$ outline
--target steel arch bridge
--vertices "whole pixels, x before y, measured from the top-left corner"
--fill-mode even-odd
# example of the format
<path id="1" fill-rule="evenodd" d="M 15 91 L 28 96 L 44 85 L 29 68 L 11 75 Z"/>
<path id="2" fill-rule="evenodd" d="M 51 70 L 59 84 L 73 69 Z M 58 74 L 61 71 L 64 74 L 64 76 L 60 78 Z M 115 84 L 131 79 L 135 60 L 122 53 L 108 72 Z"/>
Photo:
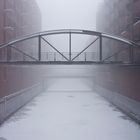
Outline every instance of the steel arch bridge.
<path id="1" fill-rule="evenodd" d="M 140 45 L 130 40 L 108 34 L 95 31 L 84 30 L 70 29 L 63 29 L 59 30 L 53 30 L 41 32 L 30 35 L 28 35 L 19 39 L 17 39 L 2 45 L 0 45 L 0 64 L 53 64 L 103 64 L 133 64 L 135 63 L 134 56 L 134 50 L 135 48 L 139 49 Z M 46 37 L 50 36 L 54 36 L 52 35 L 67 35 L 68 37 L 68 47 L 69 51 L 64 53 L 65 52 L 62 52 L 55 46 L 46 39 Z M 76 53 L 72 51 L 72 47 L 73 40 L 72 38 L 74 34 L 77 35 L 86 35 L 93 39 L 93 41 L 86 46 L 80 51 Z M 20 50 L 20 45 L 16 45 L 33 39 L 37 39 L 37 44 L 36 42 L 37 49 L 36 56 L 35 56 L 31 53 L 29 53 L 27 48 L 26 52 L 21 49 Z M 109 49 L 107 53 L 105 50 L 105 46 L 113 47 L 118 45 L 112 44 L 110 42 L 114 41 L 118 44 L 120 43 L 124 45 L 118 46 L 118 48 L 114 53 Z M 50 48 L 54 50 L 53 52 L 49 52 L 42 52 L 42 47 L 44 47 L 42 41 L 47 44 Z M 95 43 L 97 48 L 95 52 L 86 52 L 90 47 L 91 49 Z M 127 60 L 124 59 L 124 55 L 126 55 L 127 53 Z M 18 56 L 17 58 L 17 53 L 21 54 L 20 55 L 20 60 Z M 92 55 L 90 59 L 88 59 L 88 55 Z M 16 51 L 16 55 L 11 51 Z M 51 58 L 50 60 L 49 56 L 50 53 L 51 53 Z M 4 52 L 4 57 L 2 54 L 3 50 Z M 96 58 L 92 57 L 96 54 Z M 44 57 L 44 53 L 46 57 L 45 59 Z M 103 41 L 106 39 L 108 41 Z M 26 45 L 29 46 L 30 44 Z M 120 55 L 121 59 L 119 57 Z"/>

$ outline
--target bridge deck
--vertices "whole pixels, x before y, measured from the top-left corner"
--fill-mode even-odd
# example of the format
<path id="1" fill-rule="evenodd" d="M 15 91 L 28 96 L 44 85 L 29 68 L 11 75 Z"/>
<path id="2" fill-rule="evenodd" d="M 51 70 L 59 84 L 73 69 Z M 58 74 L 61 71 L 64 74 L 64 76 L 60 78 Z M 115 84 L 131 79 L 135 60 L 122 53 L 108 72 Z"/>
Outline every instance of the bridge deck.
<path id="1" fill-rule="evenodd" d="M 95 93 L 87 86 L 85 84 L 81 79 L 76 79 L 74 78 L 68 79 L 60 79 L 56 81 L 53 85 L 51 85 L 47 92 L 39 96 L 26 106 L 19 111 L 6 122 L 3 125 L 0 129 L 0 136 L 2 140 L 63 140 L 87 140 L 85 139 L 92 140 L 139 140 L 140 136 L 140 131 L 139 127 L 117 109 L 111 105 L 101 97 Z M 68 84 L 69 81 L 72 84 Z"/>
<path id="2" fill-rule="evenodd" d="M 119 61 L 117 62 L 110 61 L 106 62 L 94 61 L 13 61 L 9 62 L 0 62 L 1 66 L 3 64 L 10 64 L 14 65 L 12 64 L 17 65 L 92 65 L 107 64 L 112 64 L 110 65 L 116 64 L 123 65 L 127 65 L 130 63 L 124 63 Z"/>

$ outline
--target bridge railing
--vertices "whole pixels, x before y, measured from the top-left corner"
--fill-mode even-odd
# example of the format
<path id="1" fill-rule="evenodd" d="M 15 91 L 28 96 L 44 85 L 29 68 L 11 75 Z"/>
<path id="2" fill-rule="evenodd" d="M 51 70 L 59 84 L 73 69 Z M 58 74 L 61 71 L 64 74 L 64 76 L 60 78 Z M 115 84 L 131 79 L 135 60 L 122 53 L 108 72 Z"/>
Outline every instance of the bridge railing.
<path id="1" fill-rule="evenodd" d="M 67 60 L 63 58 L 65 57 L 62 57 L 59 53 L 55 52 L 42 52 L 41 54 L 42 58 L 41 56 L 41 61 L 65 61 Z M 85 52 L 79 56 L 74 60 L 76 61 L 97 61 L 97 59 L 98 57 L 96 52 Z M 32 59 L 27 56 L 23 54 L 21 54 L 17 52 L 13 52 L 11 56 L 11 59 L 9 60 L 10 62 L 19 61 L 32 61 Z M 72 58 L 76 56 L 79 52 L 72 52 L 71 54 Z M 69 53 L 67 52 L 60 52 L 68 58 L 69 57 Z M 35 52 L 30 52 L 29 55 L 33 56 L 37 56 L 37 53 Z M 6 56 L 3 60 L 4 61 L 6 61 Z M 2 59 L 0 60 L 2 61 Z"/>
<path id="2" fill-rule="evenodd" d="M 31 87 L 29 87 L 25 89 L 23 89 L 15 93 L 9 95 L 2 98 L 0 98 L 0 124 L 4 122 L 5 118 L 6 119 L 12 114 L 23 106 L 31 100 L 36 96 L 43 91 L 43 87 L 42 83 L 38 83 L 36 84 Z"/>

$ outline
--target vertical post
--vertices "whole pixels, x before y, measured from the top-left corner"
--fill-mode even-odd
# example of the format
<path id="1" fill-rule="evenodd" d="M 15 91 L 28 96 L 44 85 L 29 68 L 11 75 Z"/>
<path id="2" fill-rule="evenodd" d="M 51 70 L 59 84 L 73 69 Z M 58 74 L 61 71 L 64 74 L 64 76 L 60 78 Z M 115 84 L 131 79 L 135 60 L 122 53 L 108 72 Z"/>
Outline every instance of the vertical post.
<path id="1" fill-rule="evenodd" d="M 71 43 L 72 39 L 71 32 L 69 34 L 69 61 L 71 61 L 71 54 L 72 56 L 71 52 L 72 50 L 71 49 L 72 41 Z"/>
<path id="2" fill-rule="evenodd" d="M 26 59 L 25 55 L 23 53 L 23 61 L 27 60 Z"/>
<path id="3" fill-rule="evenodd" d="M 102 51 L 102 36 L 100 34 L 100 38 L 99 42 L 100 40 L 99 47 L 99 61 L 102 61 L 103 60 Z"/>
<path id="4" fill-rule="evenodd" d="M 87 61 L 87 53 L 85 51 L 85 61 Z"/>
<path id="5" fill-rule="evenodd" d="M 62 60 L 63 62 L 64 58 L 62 55 Z M 63 52 L 62 54 L 64 55 Z"/>
<path id="6" fill-rule="evenodd" d="M 38 60 L 41 61 L 41 36 L 39 36 L 38 39 Z"/>
<path id="7" fill-rule="evenodd" d="M 133 45 L 131 45 L 129 51 L 129 60 L 132 65 L 134 61 L 134 52 Z"/>
<path id="8" fill-rule="evenodd" d="M 56 51 L 54 54 L 54 61 L 56 61 Z"/>
<path id="9" fill-rule="evenodd" d="M 7 49 L 7 62 L 11 60 L 11 47 L 8 46 Z"/>
<path id="10" fill-rule="evenodd" d="M 4 118 L 7 117 L 7 105 L 6 107 L 7 102 L 7 98 L 5 96 L 4 98 L 4 117 L 3 115 Z"/>
<path id="11" fill-rule="evenodd" d="M 47 62 L 49 58 L 48 55 L 49 55 L 47 51 L 46 54 L 46 58 Z"/>

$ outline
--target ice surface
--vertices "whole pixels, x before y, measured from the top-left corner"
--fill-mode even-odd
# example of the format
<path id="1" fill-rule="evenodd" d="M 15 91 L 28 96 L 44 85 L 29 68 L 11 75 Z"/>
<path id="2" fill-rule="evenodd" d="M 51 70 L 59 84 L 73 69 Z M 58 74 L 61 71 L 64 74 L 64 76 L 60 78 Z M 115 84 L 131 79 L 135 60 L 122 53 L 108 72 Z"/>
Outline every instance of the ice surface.
<path id="1" fill-rule="evenodd" d="M 3 124 L 0 129 L 0 140 L 140 140 L 140 128 L 126 116 L 123 114 L 97 94 L 92 91 L 88 85 L 82 79 L 70 78 L 72 79 L 62 78 L 57 80 L 51 85 L 47 91 L 36 98 L 34 100 L 19 111 Z"/>

